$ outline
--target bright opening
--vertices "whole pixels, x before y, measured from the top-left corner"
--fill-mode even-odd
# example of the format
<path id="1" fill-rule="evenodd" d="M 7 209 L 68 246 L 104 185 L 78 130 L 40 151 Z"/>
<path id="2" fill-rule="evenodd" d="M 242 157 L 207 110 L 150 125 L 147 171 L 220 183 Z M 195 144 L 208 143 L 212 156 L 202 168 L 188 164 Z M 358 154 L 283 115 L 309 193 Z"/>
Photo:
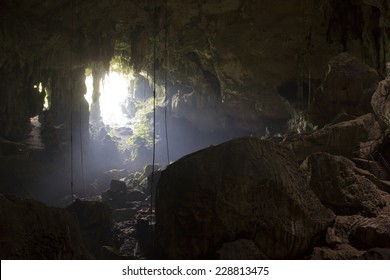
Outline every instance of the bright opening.
<path id="1" fill-rule="evenodd" d="M 111 71 L 110 73 L 106 74 L 104 78 L 100 82 L 100 97 L 99 101 L 101 114 L 102 119 L 104 123 L 113 127 L 122 127 L 129 122 L 129 118 L 123 113 L 123 107 L 125 103 L 126 105 L 126 100 L 130 94 L 131 87 L 130 86 L 133 76 L 129 74 L 120 73 L 115 71 Z M 92 104 L 93 84 L 93 79 L 91 74 L 86 77 L 85 83 L 87 88 L 87 92 L 85 98 L 90 105 Z"/>
<path id="2" fill-rule="evenodd" d="M 48 96 L 46 89 L 45 87 L 44 89 L 42 82 L 38 82 L 40 83 L 38 85 L 34 85 L 33 87 L 34 89 L 38 89 L 39 94 L 40 93 L 44 92 L 44 103 L 43 105 L 44 109 L 49 109 L 49 105 Z"/>

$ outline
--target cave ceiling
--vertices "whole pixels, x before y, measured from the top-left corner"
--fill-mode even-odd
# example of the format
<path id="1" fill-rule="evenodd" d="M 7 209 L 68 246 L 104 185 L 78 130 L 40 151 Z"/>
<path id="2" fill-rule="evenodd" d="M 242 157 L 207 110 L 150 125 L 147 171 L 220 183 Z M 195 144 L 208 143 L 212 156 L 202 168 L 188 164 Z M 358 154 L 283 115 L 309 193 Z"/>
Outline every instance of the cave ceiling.
<path id="1" fill-rule="evenodd" d="M 390 55 L 390 7 L 388 0 L 348 0 L 344 1 L 328 0 L 311 1 L 307 0 L 256 1 L 252 0 L 188 0 L 184 1 L 98 0 L 19 0 L 15 1 L 6 0 L 0 2 L 0 63 L 2 103 L 7 105 L 7 109 L 2 109 L 0 122 L 4 123 L 5 115 L 14 112 L 11 95 L 23 97 L 23 88 L 40 81 L 51 81 L 54 76 L 69 75 L 75 69 L 84 69 L 93 65 L 106 69 L 113 56 L 120 56 L 128 67 L 151 74 L 155 65 L 157 82 L 162 84 L 166 72 L 170 85 L 197 96 L 192 109 L 197 110 L 211 99 L 221 103 L 226 114 L 247 123 L 257 123 L 259 119 L 276 120 L 288 120 L 291 116 L 290 104 L 278 92 L 279 88 L 290 81 L 296 82 L 298 92 L 309 83 L 318 86 L 328 68 L 328 62 L 331 57 L 346 50 L 383 74 Z M 296 98 L 286 98 L 290 101 L 306 103 L 301 94 L 295 92 Z M 13 118 L 14 124 L 26 118 L 27 114 Z M 187 108 L 187 118 L 191 121 L 196 121 Z M 2 135 L 9 133 L 3 130 Z"/>

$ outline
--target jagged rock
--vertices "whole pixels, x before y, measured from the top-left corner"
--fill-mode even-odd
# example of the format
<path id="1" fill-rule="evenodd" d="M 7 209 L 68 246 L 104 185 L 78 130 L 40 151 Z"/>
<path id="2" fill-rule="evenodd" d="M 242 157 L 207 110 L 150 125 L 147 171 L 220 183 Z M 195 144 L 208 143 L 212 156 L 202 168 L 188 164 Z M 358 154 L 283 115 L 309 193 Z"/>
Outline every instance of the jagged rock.
<path id="1" fill-rule="evenodd" d="M 297 258 L 309 249 L 312 242 L 332 224 L 335 218 L 332 212 L 324 208 L 309 187 L 292 154 L 286 149 L 272 142 L 258 140 L 252 137 L 233 140 L 217 146 L 211 147 L 189 155 L 168 166 L 162 173 L 158 185 L 156 203 L 156 248 L 161 257 L 175 259 L 211 258 L 223 243 L 234 241 L 239 237 L 252 240 L 260 250 L 270 259 L 287 258 Z"/>
<path id="2" fill-rule="evenodd" d="M 125 182 L 124 181 L 116 180 L 111 180 L 110 187 L 110 191 L 117 192 L 123 192 L 127 191 L 127 187 Z"/>
<path id="3" fill-rule="evenodd" d="M 83 243 L 80 233 L 79 227 L 73 216 L 63 209 L 49 207 L 37 201 L 25 199 L 23 200 L 13 196 L 0 194 L 0 255 L 1 259 L 80 259 L 91 258 Z"/>
<path id="4" fill-rule="evenodd" d="M 374 248 L 370 249 L 362 255 L 359 259 L 370 260 L 390 260 L 390 249 L 388 248 Z"/>
<path id="5" fill-rule="evenodd" d="M 378 86 L 373 95 L 372 94 L 371 105 L 377 115 L 390 127 L 390 76 L 389 74 L 386 79 L 381 81 Z"/>
<path id="6" fill-rule="evenodd" d="M 336 233 L 334 228 L 328 228 L 326 231 L 325 240 L 328 245 L 333 246 L 339 244 L 343 243 L 342 242 L 341 238 L 338 237 Z"/>
<path id="7" fill-rule="evenodd" d="M 99 254 L 101 246 L 110 245 L 112 241 L 112 212 L 109 206 L 104 203 L 95 201 L 86 201 L 76 200 L 74 203 L 67 207 L 67 210 L 73 214 L 76 218 L 78 220 L 84 242 L 88 248 L 90 252 L 97 256 Z"/>
<path id="8" fill-rule="evenodd" d="M 127 256 L 124 256 L 119 253 L 116 249 L 110 246 L 102 246 L 100 249 L 100 251 L 98 257 L 101 260 L 119 260 L 132 259 Z"/>
<path id="9" fill-rule="evenodd" d="M 351 233 L 360 225 L 365 223 L 369 218 L 361 216 L 362 215 L 353 215 L 351 216 L 336 216 L 335 222 L 333 226 L 335 230 L 335 235 L 341 240 L 342 244 L 349 244 Z"/>
<path id="10" fill-rule="evenodd" d="M 329 62 L 329 69 L 321 88 L 322 90 L 317 93 L 310 109 L 310 119 L 314 124 L 322 126 L 330 122 L 342 113 L 357 116 L 363 115 L 372 111 L 370 104 L 371 97 L 377 86 L 379 81 L 379 76 L 376 70 L 366 65 L 356 58 L 346 53 L 342 53 L 332 58 Z"/>
<path id="11" fill-rule="evenodd" d="M 119 170 L 117 169 L 114 169 L 107 171 L 102 174 L 95 180 L 93 184 L 93 188 L 98 192 L 100 191 L 100 193 L 107 190 L 107 188 L 108 190 L 112 180 L 119 180 L 125 178 L 128 174 L 127 170 L 123 169 Z"/>
<path id="12" fill-rule="evenodd" d="M 337 214 L 341 215 L 362 213 L 369 216 L 376 216 L 381 208 L 385 207 L 385 203 L 376 185 L 366 178 L 357 174 L 355 171 L 356 167 L 354 163 L 348 159 L 340 156 L 336 156 L 326 153 L 315 153 L 308 157 L 302 165 L 303 169 L 308 171 L 309 175 L 309 185 L 314 192 L 323 204 L 331 209 Z"/>
<path id="13" fill-rule="evenodd" d="M 309 259 L 316 260 L 345 260 L 358 259 L 362 257 L 365 251 L 361 251 L 348 244 L 340 244 L 342 245 L 338 245 L 333 249 L 326 247 L 315 247 L 312 254 L 309 257 Z"/>
<path id="14" fill-rule="evenodd" d="M 217 252 L 219 259 L 226 260 L 252 260 L 267 259 L 267 257 L 263 254 L 252 240 L 240 239 L 235 241 L 226 243 L 223 244 L 221 250 L 220 248 Z"/>
<path id="15" fill-rule="evenodd" d="M 146 199 L 146 197 L 145 193 L 136 189 L 128 189 L 130 190 L 122 191 L 115 191 L 109 190 L 103 193 L 102 194 L 102 201 L 108 204 L 112 209 L 131 208 L 134 201 L 142 201 Z"/>
<path id="16" fill-rule="evenodd" d="M 375 119 L 374 115 L 370 113 L 359 117 L 351 121 L 347 121 L 327 126 L 310 134 L 297 135 L 293 136 L 289 136 L 285 138 L 282 144 L 293 150 L 298 160 L 302 161 L 315 152 L 325 152 L 350 158 L 354 157 L 359 150 L 362 143 L 373 140 L 379 139 L 381 136 L 381 131 L 378 123 Z"/>
<path id="17" fill-rule="evenodd" d="M 127 203 L 128 208 L 125 208 L 113 209 L 113 220 L 118 221 L 116 222 L 124 221 L 132 219 L 134 219 L 135 215 L 137 212 L 142 206 L 141 202 L 137 201 L 133 201 L 135 202 Z"/>
<path id="18" fill-rule="evenodd" d="M 383 247 L 390 248 L 390 216 L 386 215 L 381 215 L 377 217 L 365 220 L 364 223 L 359 224 L 351 233 L 350 237 L 351 243 L 355 244 L 359 248 L 366 248 Z"/>

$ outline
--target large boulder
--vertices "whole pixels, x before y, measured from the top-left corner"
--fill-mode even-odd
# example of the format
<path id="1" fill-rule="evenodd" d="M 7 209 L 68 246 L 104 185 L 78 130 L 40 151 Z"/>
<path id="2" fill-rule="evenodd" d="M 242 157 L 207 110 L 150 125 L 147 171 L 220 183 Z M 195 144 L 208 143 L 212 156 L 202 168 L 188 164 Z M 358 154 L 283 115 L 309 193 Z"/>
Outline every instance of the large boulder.
<path id="1" fill-rule="evenodd" d="M 340 156 L 336 156 L 326 153 L 316 153 L 309 156 L 301 167 L 308 172 L 309 184 L 310 187 L 324 205 L 332 209 L 336 214 L 343 215 L 348 215 L 362 213 L 368 216 L 376 216 L 381 208 L 385 207 L 385 202 L 380 193 L 376 185 L 371 181 L 365 177 L 360 175 L 356 170 L 358 169 L 353 162 L 346 158 Z"/>
<path id="2" fill-rule="evenodd" d="M 91 257 L 85 248 L 84 244 L 81 237 L 79 227 L 72 215 L 63 209 L 49 207 L 37 201 L 26 199 L 21 199 L 13 196 L 0 194 L 0 259 L 83 259 Z"/>
<path id="3" fill-rule="evenodd" d="M 317 152 L 325 152 L 350 158 L 356 156 L 356 153 L 363 153 L 363 150 L 375 143 L 382 137 L 380 126 L 376 120 L 374 114 L 370 113 L 351 120 L 344 121 L 330 125 L 309 134 L 287 136 L 282 143 L 294 151 L 297 160 L 302 161 L 306 159 L 310 154 Z"/>
<path id="4" fill-rule="evenodd" d="M 372 108 L 373 108 L 375 113 L 389 126 L 390 126 L 390 75 L 388 75 L 386 79 L 380 82 L 376 90 L 372 96 L 371 103 Z"/>
<path id="5" fill-rule="evenodd" d="M 162 258 L 177 259 L 214 258 L 218 249 L 225 243 L 241 239 L 252 240 L 258 249 L 268 258 L 273 259 L 296 258 L 301 256 L 310 248 L 311 244 L 334 221 L 335 215 L 323 206 L 308 186 L 306 180 L 289 150 L 271 142 L 249 137 L 234 140 L 193 153 L 170 165 L 162 172 L 157 191 L 156 204 L 156 238 L 155 243 L 157 252 Z"/>
<path id="6" fill-rule="evenodd" d="M 312 122 L 321 126 L 327 124 L 335 118 L 341 113 L 346 113 L 351 115 L 358 116 L 368 113 L 372 111 L 370 104 L 371 97 L 377 86 L 380 79 L 376 70 L 366 65 L 356 58 L 346 53 L 342 53 L 332 58 L 329 62 L 329 69 L 321 88 L 323 91 L 318 91 L 310 109 L 310 114 Z"/>
<path id="7" fill-rule="evenodd" d="M 79 224 L 80 229 L 83 240 L 87 247 L 90 252 L 94 254 L 95 257 L 97 257 L 100 251 L 102 246 L 107 245 L 111 245 L 113 236 L 112 235 L 112 212 L 110 208 L 107 204 L 101 202 L 95 201 L 85 201 L 77 200 L 66 208 L 67 210 L 74 215 Z"/>

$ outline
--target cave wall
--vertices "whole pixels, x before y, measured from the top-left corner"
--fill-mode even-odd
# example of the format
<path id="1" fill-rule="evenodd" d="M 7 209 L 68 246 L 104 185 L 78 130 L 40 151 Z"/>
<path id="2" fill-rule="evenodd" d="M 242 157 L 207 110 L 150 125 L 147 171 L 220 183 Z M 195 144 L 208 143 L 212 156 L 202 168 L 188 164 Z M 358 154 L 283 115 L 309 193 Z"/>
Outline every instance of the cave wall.
<path id="1" fill-rule="evenodd" d="M 151 1 L 97 0 L 79 1 L 7 0 L 0 3 L 0 79 L 1 85 L 0 136 L 7 138 L 22 136 L 28 132 L 28 120 L 42 110 L 42 97 L 33 90 L 33 85 L 40 82 L 48 89 L 51 106 L 50 110 L 57 126 L 69 122 L 69 108 L 81 108 L 80 115 L 87 115 L 87 106 L 79 106 L 83 90 L 79 85 L 74 89 L 70 85 L 84 78 L 83 68 L 99 65 L 101 71 L 107 70 L 111 58 L 115 55 L 120 56 L 126 65 L 138 71 L 146 71 L 151 78 L 155 65 L 157 82 L 162 85 L 167 75 L 172 116 L 185 119 L 201 129 L 207 131 L 234 127 L 248 133 L 263 135 L 266 127 L 283 125 L 291 116 L 294 107 L 299 108 L 310 102 L 313 95 L 328 68 L 328 62 L 331 57 L 346 50 L 383 74 L 390 55 L 389 37 L 390 33 L 390 3 L 385 0 L 327 0 L 311 1 L 307 0 L 257 1 L 246 0 L 206 1 L 197 0 L 181 1 L 157 1 L 156 10 Z M 78 97 L 70 98 L 74 90 Z M 156 61 L 152 58 L 156 50 Z M 206 128 L 205 119 L 210 123 Z"/>

